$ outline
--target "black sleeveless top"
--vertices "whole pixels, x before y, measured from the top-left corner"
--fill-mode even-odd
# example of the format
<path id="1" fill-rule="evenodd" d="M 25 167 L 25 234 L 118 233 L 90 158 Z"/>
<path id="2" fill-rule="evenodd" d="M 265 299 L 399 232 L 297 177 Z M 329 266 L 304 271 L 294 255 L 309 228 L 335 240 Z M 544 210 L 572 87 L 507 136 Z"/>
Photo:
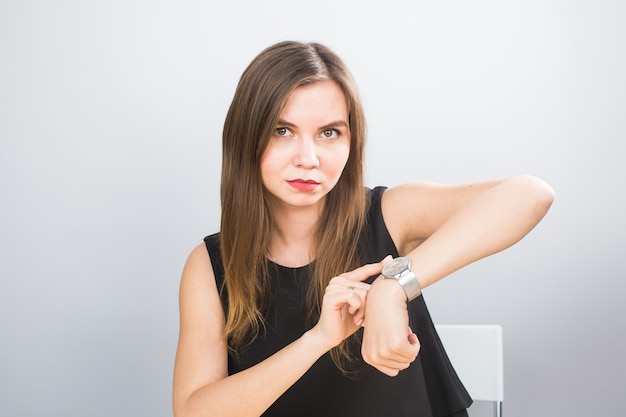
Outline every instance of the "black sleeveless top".
<path id="1" fill-rule="evenodd" d="M 402 371 L 395 377 L 389 377 L 364 362 L 360 354 L 360 346 L 354 346 L 354 356 L 358 358 L 354 375 L 346 377 L 337 369 L 328 353 L 323 356 L 262 415 L 268 417 L 291 416 L 344 417 L 348 416 L 371 417 L 458 417 L 467 416 L 466 409 L 472 401 L 456 374 L 444 350 L 422 296 L 409 302 L 409 324 L 420 340 L 421 348 L 417 358 L 408 369 Z M 306 323 L 306 310 L 304 294 L 307 286 L 309 266 L 290 268 L 270 263 L 274 291 L 271 306 L 266 318 L 266 329 L 236 360 L 229 356 L 228 369 L 231 375 L 259 363 L 298 338 L 309 329 Z M 368 223 L 359 241 L 361 264 L 378 262 L 390 253 L 394 257 L 399 255 L 383 221 L 380 200 L 385 187 L 378 187 L 368 191 L 369 206 L 368 213 Z M 219 233 L 204 238 L 212 262 L 218 290 L 224 286 L 224 276 L 219 245 Z M 222 304 L 227 311 L 227 287 L 222 293 Z"/>

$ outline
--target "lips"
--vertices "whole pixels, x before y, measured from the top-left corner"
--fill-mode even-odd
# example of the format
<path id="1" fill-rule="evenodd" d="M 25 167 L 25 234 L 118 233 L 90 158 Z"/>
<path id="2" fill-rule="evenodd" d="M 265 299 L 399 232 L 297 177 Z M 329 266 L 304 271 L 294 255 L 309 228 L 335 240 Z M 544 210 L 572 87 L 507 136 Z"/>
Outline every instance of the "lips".
<path id="1" fill-rule="evenodd" d="M 292 187 L 300 191 L 313 191 L 321 184 L 318 182 L 313 180 L 295 179 L 294 180 L 290 180 L 286 182 Z"/>

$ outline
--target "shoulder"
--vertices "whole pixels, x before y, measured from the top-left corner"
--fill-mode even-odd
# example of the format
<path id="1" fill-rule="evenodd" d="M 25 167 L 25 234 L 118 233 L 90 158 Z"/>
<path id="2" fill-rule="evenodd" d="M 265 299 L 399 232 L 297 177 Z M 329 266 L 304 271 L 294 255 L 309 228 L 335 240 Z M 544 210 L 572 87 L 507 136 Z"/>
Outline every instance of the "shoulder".
<path id="1" fill-rule="evenodd" d="M 212 260 L 207 249 L 207 243 L 200 243 L 190 253 L 185 264 L 181 280 L 181 294 L 188 285 L 194 286 L 203 285 L 208 285 L 211 281 L 215 284 L 215 275 L 213 269 Z"/>
<path id="2" fill-rule="evenodd" d="M 189 267 L 193 267 L 206 266 L 210 265 L 211 261 L 207 247 L 207 243 L 203 242 L 194 247 L 190 253 L 185 264 L 185 268 Z"/>
<path id="3" fill-rule="evenodd" d="M 181 309 L 188 304 L 206 303 L 207 299 L 213 304 L 213 301 L 219 300 L 217 289 L 223 275 L 222 270 L 222 264 L 219 243 L 219 233 L 208 236 L 190 252 L 183 269 L 180 287 L 180 295 Z"/>
<path id="4" fill-rule="evenodd" d="M 224 319 L 222 305 L 217 286 L 211 258 L 204 243 L 196 246 L 191 252 L 185 264 L 180 282 L 179 303 L 181 326 L 181 334 L 193 339 L 197 337 L 204 338 L 211 334 L 213 339 L 221 336 L 221 329 L 216 329 L 215 323 L 222 323 Z"/>

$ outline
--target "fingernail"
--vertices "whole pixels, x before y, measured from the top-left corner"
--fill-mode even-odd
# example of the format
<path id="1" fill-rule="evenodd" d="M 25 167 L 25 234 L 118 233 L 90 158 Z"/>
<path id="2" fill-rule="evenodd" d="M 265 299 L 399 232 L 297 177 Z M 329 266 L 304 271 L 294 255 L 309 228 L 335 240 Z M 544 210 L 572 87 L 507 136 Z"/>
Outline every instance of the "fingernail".
<path id="1" fill-rule="evenodd" d="M 392 256 L 391 255 L 387 255 L 381 262 L 385 262 L 392 259 Z"/>

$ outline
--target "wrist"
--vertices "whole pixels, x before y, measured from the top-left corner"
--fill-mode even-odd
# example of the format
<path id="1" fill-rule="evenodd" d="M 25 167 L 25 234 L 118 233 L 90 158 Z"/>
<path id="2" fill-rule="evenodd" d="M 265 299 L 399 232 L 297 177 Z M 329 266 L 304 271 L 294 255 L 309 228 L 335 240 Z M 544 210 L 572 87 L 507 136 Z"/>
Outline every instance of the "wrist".
<path id="1" fill-rule="evenodd" d="M 390 279 L 386 279 L 381 276 L 375 280 L 370 289 L 368 295 L 368 301 L 371 297 L 373 300 L 380 299 L 384 299 L 386 302 L 399 303 L 405 304 L 408 300 L 405 292 L 401 285 L 396 280 Z"/>
<path id="2" fill-rule="evenodd" d="M 320 326 L 315 326 L 304 333 L 300 339 L 304 343 L 307 345 L 310 352 L 315 352 L 319 356 L 321 356 L 330 350 L 338 344 L 334 344 L 327 339 L 318 328 Z"/>
<path id="3" fill-rule="evenodd" d="M 421 287 L 415 273 L 410 269 L 411 264 L 409 259 L 405 257 L 398 257 L 384 264 L 382 271 L 382 277 L 398 283 L 405 293 L 407 301 L 411 301 L 421 295 Z"/>

